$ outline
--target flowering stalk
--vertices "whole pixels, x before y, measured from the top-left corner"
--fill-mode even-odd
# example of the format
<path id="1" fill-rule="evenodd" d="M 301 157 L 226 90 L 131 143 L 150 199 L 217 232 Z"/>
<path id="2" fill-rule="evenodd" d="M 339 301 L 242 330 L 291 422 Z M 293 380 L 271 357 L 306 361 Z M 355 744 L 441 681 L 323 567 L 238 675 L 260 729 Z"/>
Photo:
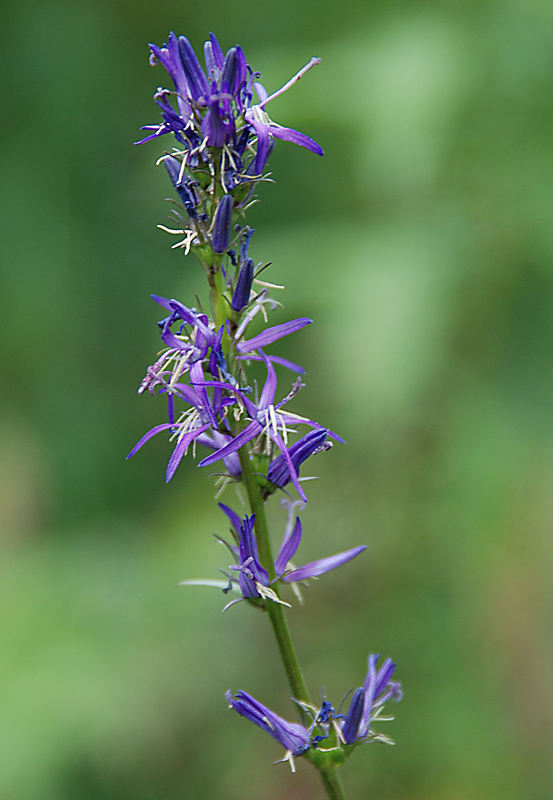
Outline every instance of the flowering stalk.
<path id="1" fill-rule="evenodd" d="M 371 741 L 394 742 L 371 728 L 373 722 L 390 720 L 381 714 L 385 701 L 402 699 L 400 685 L 390 679 L 396 666 L 389 659 L 377 670 L 378 656 L 370 655 L 366 682 L 354 692 L 347 716 L 338 711 L 325 699 L 319 708 L 311 702 L 286 619 L 284 586 L 290 585 L 301 602 L 301 587 L 307 582 L 349 562 L 366 548 L 362 545 L 297 567 L 293 562 L 304 532 L 298 515 L 308 499 L 299 476 L 305 462 L 342 439 L 331 430 L 286 408 L 304 385 L 298 376 L 287 394 L 279 400 L 276 366 L 301 376 L 304 368 L 266 350 L 282 338 L 300 331 L 312 322 L 305 317 L 269 326 L 267 312 L 281 305 L 270 296 L 270 290 L 282 288 L 259 279 L 266 265 L 256 265 L 248 251 L 253 230 L 243 222 L 260 183 L 268 179 L 265 169 L 276 139 L 292 142 L 322 156 L 322 148 L 305 134 L 273 123 L 266 111 L 267 104 L 292 86 L 320 60 L 313 59 L 279 90 L 269 96 L 237 45 L 224 55 L 213 33 L 204 45 L 205 72 L 187 38 L 170 34 L 167 46 L 150 45 L 153 63 L 161 62 L 174 83 L 174 92 L 160 88 L 155 95 L 163 122 L 145 127 L 148 133 L 141 143 L 172 134 L 178 144 L 160 158 L 181 202 L 172 213 L 173 228 L 158 226 L 183 238 L 174 246 L 196 255 L 206 274 L 209 290 L 210 314 L 172 299 L 153 297 L 167 315 L 158 323 L 164 349 L 147 372 L 138 391 L 166 397 L 168 418 L 143 435 L 128 456 L 134 455 L 154 435 L 167 432 L 174 443 L 165 478 L 171 481 L 188 449 L 208 448 L 198 467 L 218 465 L 219 494 L 230 484 L 242 483 L 247 493 L 250 515 L 237 514 L 229 505 L 219 504 L 230 525 L 231 542 L 220 537 L 235 561 L 224 573 L 226 580 L 202 579 L 182 581 L 186 584 L 215 586 L 236 596 L 222 610 L 242 601 L 263 611 L 269 618 L 300 721 L 289 722 L 243 691 L 226 694 L 230 707 L 260 727 L 285 747 L 285 759 L 295 771 L 294 759 L 304 757 L 318 769 L 328 798 L 344 799 L 337 771 L 358 745 Z M 287 511 L 286 529 L 275 559 L 264 506 L 277 491 L 286 494 L 281 504 Z M 254 393 L 246 378 L 251 365 L 260 365 L 266 376 L 261 391 Z M 265 328 L 254 334 L 249 330 L 256 319 L 264 318 Z M 303 425 L 309 430 L 295 442 L 289 441 Z M 301 498 L 293 502 L 287 487 Z"/>

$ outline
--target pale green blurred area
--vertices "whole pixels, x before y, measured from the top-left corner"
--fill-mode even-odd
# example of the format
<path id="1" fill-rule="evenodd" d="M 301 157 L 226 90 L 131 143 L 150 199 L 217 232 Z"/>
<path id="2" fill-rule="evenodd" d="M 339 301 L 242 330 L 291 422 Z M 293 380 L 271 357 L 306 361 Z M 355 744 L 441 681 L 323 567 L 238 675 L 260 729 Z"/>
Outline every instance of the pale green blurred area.
<path id="1" fill-rule="evenodd" d="M 153 441 L 130 463 L 123 458 L 141 434 L 163 417 L 163 404 L 134 392 L 159 346 L 151 291 L 193 303 L 203 276 L 155 226 L 167 219 L 168 180 L 154 164 L 164 145 L 131 146 L 140 126 L 159 119 L 150 95 L 167 79 L 147 65 L 147 41 L 164 42 L 170 29 L 187 34 L 198 48 L 212 29 L 226 47 L 239 42 L 272 91 L 315 54 L 324 62 L 270 109 L 275 121 L 303 130 L 325 146 L 325 159 L 279 141 L 271 162 L 277 184 L 265 186 L 252 216 L 254 258 L 274 261 L 270 277 L 288 286 L 278 320 L 309 314 L 316 324 L 286 342 L 281 352 L 308 366 L 307 386 L 293 406 L 341 432 L 349 442 L 308 465 L 322 480 L 310 485 L 300 563 L 365 542 L 366 554 L 307 589 L 305 607 L 294 605 L 289 619 L 314 697 L 324 690 L 335 703 L 363 679 L 368 651 L 394 656 L 406 695 L 388 732 L 398 741 L 394 749 L 375 744 L 358 751 L 343 773 L 350 797 L 398 800 L 547 800 L 553 793 L 552 521 L 553 169 L 553 10 L 548 1 L 399 2 L 201 3 L 58 0 L 7 8 L 3 27 L 2 264 L 3 407 L 0 441 L 0 524 L 1 528 L 0 797 L 4 800 L 178 800 L 199 798 L 304 800 L 321 797 L 314 773 L 303 763 L 291 777 L 273 740 L 225 709 L 224 690 L 244 688 L 289 718 L 294 714 L 265 618 L 242 604 L 221 615 L 225 599 L 216 589 L 177 587 L 185 577 L 215 577 L 230 560 L 210 534 L 226 532 L 207 473 L 188 462 L 165 487 L 166 441 Z M 283 517 L 275 501 L 270 515 L 279 536 Z M 236 504 L 233 488 L 223 498 Z"/>

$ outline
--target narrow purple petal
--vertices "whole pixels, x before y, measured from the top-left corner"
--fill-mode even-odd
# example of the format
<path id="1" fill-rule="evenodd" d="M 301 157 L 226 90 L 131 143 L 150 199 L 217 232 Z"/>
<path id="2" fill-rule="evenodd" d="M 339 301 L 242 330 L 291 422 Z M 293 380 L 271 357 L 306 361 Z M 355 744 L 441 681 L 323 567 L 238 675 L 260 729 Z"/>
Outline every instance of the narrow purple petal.
<path id="1" fill-rule="evenodd" d="M 216 37 L 212 32 L 209 35 L 212 48 L 212 54 L 216 65 L 219 70 L 222 70 L 224 65 L 224 55 L 219 43 Z"/>
<path id="2" fill-rule="evenodd" d="M 206 431 L 210 427 L 209 423 L 198 428 L 183 435 L 179 440 L 169 460 L 166 472 L 166 481 L 169 482 L 172 478 L 186 450 L 193 440 Z"/>
<path id="3" fill-rule="evenodd" d="M 286 412 L 280 412 L 280 416 L 283 422 L 291 425 L 304 424 L 309 425 L 314 428 L 319 428 L 322 426 L 315 421 L 307 418 L 300 418 L 292 414 L 286 414 Z M 328 437 L 340 442 L 341 443 L 345 443 L 344 439 L 329 429 L 326 429 Z M 278 403 L 276 407 L 280 407 Z"/>
<path id="4" fill-rule="evenodd" d="M 374 692 L 375 699 L 383 692 L 383 691 L 390 680 L 395 670 L 396 664 L 389 658 L 387 658 L 378 672 Z"/>
<path id="5" fill-rule="evenodd" d="M 127 459 L 131 458 L 146 442 L 155 435 L 163 430 L 166 430 L 175 426 L 171 423 L 165 423 L 156 426 L 148 431 L 139 441 L 133 448 L 127 456 Z"/>
<path id="6" fill-rule="evenodd" d="M 283 746 L 297 756 L 305 752 L 309 748 L 311 736 L 308 730 L 298 723 L 292 723 L 285 720 L 244 691 L 238 691 L 234 698 L 229 690 L 225 696 L 230 706 L 241 715 L 253 722 L 267 732 Z"/>
<path id="7" fill-rule="evenodd" d="M 241 355 L 266 346 L 283 337 L 300 330 L 313 321 L 308 318 L 298 318 L 298 319 L 271 327 L 249 340 L 239 342 L 236 349 Z"/>
<path id="8" fill-rule="evenodd" d="M 288 563 L 293 557 L 297 550 L 301 540 L 302 532 L 302 525 L 298 516 L 292 532 L 289 537 L 283 540 L 279 553 L 275 562 L 275 568 L 277 576 L 282 575 L 286 568 Z"/>
<path id="9" fill-rule="evenodd" d="M 174 395 L 170 393 L 167 393 L 168 409 L 168 419 L 171 424 L 174 424 L 175 419 L 174 408 Z"/>
<path id="10" fill-rule="evenodd" d="M 185 400 L 191 405 L 198 409 L 201 407 L 201 400 L 196 391 L 191 387 L 186 384 L 178 383 L 174 385 L 174 389 L 178 389 L 179 393 L 182 397 Z"/>
<path id="11" fill-rule="evenodd" d="M 269 406 L 273 404 L 277 386 L 277 381 L 275 369 L 270 362 L 261 351 L 261 355 L 264 361 L 267 369 L 267 377 L 260 398 L 258 406 L 258 410 L 264 410 L 269 408 Z"/>
<path id="12" fill-rule="evenodd" d="M 178 36 L 178 47 L 188 86 L 191 94 L 195 100 L 209 95 L 209 87 L 205 75 L 189 40 L 184 36 Z"/>
<path id="13" fill-rule="evenodd" d="M 229 507 L 221 503 L 217 503 L 219 507 L 228 518 L 235 530 L 239 537 L 242 524 L 241 518 Z"/>
<path id="14" fill-rule="evenodd" d="M 217 73 L 221 71 L 217 66 L 213 52 L 213 46 L 211 41 L 206 41 L 204 44 L 204 56 L 208 81 L 215 83 L 217 79 Z"/>
<path id="15" fill-rule="evenodd" d="M 262 103 L 267 100 L 268 96 L 269 96 L 267 91 L 263 85 L 260 82 L 254 81 L 253 86 L 258 96 L 260 103 Z"/>
<path id="16" fill-rule="evenodd" d="M 370 727 L 371 716 L 374 697 L 374 691 L 376 684 L 377 674 L 376 667 L 376 663 L 379 657 L 379 654 L 370 654 L 368 658 L 368 669 L 364 684 L 364 690 L 365 694 L 363 712 L 359 732 L 360 737 L 366 735 Z"/>
<path id="17" fill-rule="evenodd" d="M 288 466 L 290 474 L 290 479 L 304 503 L 307 502 L 307 498 L 300 484 L 296 470 L 286 446 L 281 437 L 269 427 L 268 432 L 269 436 L 278 446 Z"/>
<path id="18" fill-rule="evenodd" d="M 173 310 L 171 306 L 171 300 L 152 294 L 151 296 L 154 301 L 159 304 L 168 311 L 172 311 Z"/>
<path id="19" fill-rule="evenodd" d="M 254 174 L 261 175 L 269 154 L 271 146 L 269 132 L 269 125 L 260 121 L 255 116 L 251 111 L 246 113 L 246 118 L 248 122 L 254 129 L 258 137 L 256 157 L 254 164 Z"/>
<path id="20" fill-rule="evenodd" d="M 306 369 L 282 357 L 268 355 L 267 357 L 271 362 L 285 367 L 290 370 L 299 374 L 304 374 Z M 261 357 L 253 354 L 246 355 L 242 355 L 237 357 L 238 360 L 251 361 L 262 361 Z"/>
<path id="21" fill-rule="evenodd" d="M 351 744 L 356 741 L 360 722 L 364 705 L 364 689 L 360 686 L 354 693 L 351 701 L 349 710 L 342 728 L 342 734 L 346 744 Z"/>
<path id="22" fill-rule="evenodd" d="M 253 421 L 237 436 L 228 444 L 202 460 L 198 465 L 200 467 L 208 466 L 225 457 L 235 452 L 254 438 L 263 430 L 263 426 L 258 421 Z"/>
<path id="23" fill-rule="evenodd" d="M 360 546 L 350 550 L 331 556 L 312 562 L 297 569 L 283 577 L 284 582 L 292 582 L 314 577 L 321 575 L 346 563 L 351 560 L 365 550 L 367 546 Z"/>
<path id="24" fill-rule="evenodd" d="M 325 155 L 320 145 L 306 135 L 292 129 L 272 124 L 270 127 L 270 134 L 276 138 L 297 144 L 319 155 Z"/>

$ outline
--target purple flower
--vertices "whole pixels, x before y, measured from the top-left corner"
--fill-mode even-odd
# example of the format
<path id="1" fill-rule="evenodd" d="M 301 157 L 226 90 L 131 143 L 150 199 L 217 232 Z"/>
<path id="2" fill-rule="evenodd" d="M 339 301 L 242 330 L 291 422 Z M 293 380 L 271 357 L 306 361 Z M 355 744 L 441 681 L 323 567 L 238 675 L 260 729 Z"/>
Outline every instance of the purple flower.
<path id="1" fill-rule="evenodd" d="M 244 394 L 240 394 L 240 400 L 252 421 L 228 444 L 201 461 L 199 467 L 210 465 L 236 451 L 261 434 L 268 436 L 279 449 L 288 468 L 291 481 L 302 499 L 306 500 L 305 494 L 299 482 L 297 472 L 287 447 L 281 436 L 281 432 L 287 432 L 287 426 L 302 423 L 321 429 L 319 425 L 312 420 L 280 411 L 283 405 L 287 403 L 297 392 L 297 388 L 281 401 L 275 404 L 274 400 L 277 386 L 276 374 L 274 368 L 268 358 L 260 351 L 267 369 L 267 378 L 257 405 Z M 341 441 L 340 437 L 330 431 L 327 434 Z M 212 382 L 206 385 L 217 385 Z M 231 385 L 225 388 L 232 389 Z"/>
<path id="2" fill-rule="evenodd" d="M 170 92 L 161 89 L 154 96 L 161 110 L 163 122 L 159 125 L 149 125 L 142 128 L 151 132 L 141 143 L 171 132 L 175 134 L 176 139 L 199 157 L 201 141 L 206 140 L 209 147 L 232 146 L 234 162 L 240 162 L 251 140 L 257 139 L 256 153 L 247 168 L 256 175 L 261 174 L 271 149 L 273 139 L 277 138 L 296 143 L 322 156 L 323 152 L 317 143 L 302 133 L 280 126 L 269 119 L 265 110 L 266 104 L 289 88 L 321 59 L 313 59 L 277 92 L 269 96 L 261 84 L 253 80 L 258 76 L 247 64 L 244 53 L 239 46 L 233 47 L 224 56 L 216 37 L 212 34 L 204 46 L 206 72 L 202 67 L 188 39 L 170 32 L 167 45 L 160 46 L 150 43 L 151 63 L 160 62 L 173 80 L 177 109 L 173 108 L 168 99 Z M 251 105 L 254 88 L 260 100 L 259 104 Z"/>
<path id="3" fill-rule="evenodd" d="M 169 422 L 156 426 L 146 433 L 133 448 L 127 457 L 131 457 L 153 436 L 164 430 L 171 430 L 172 438 L 176 440 L 176 445 L 171 456 L 167 468 L 166 477 L 167 483 L 171 480 L 179 464 L 191 444 L 196 440 L 201 441 L 200 437 L 204 437 L 204 443 L 213 446 L 220 446 L 223 439 L 218 436 L 219 420 L 221 413 L 227 405 L 235 401 L 230 398 L 222 398 L 220 390 L 215 390 L 211 399 L 208 393 L 202 365 L 200 361 L 195 361 L 189 368 L 191 380 L 196 386 L 179 383 L 174 383 L 168 387 L 171 392 L 170 398 L 175 396 L 186 401 L 191 407 L 176 421 L 171 418 Z"/>
<path id="4" fill-rule="evenodd" d="M 239 563 L 229 569 L 239 572 L 238 583 L 243 597 L 247 599 L 264 597 L 279 603 L 279 598 L 270 588 L 269 576 L 259 561 L 258 548 L 254 528 L 255 516 L 245 517 L 243 521 L 234 511 L 220 502 L 219 507 L 226 514 L 233 528 L 235 541 L 240 544 L 232 550 L 238 557 Z M 289 583 L 296 582 L 319 576 L 348 562 L 365 550 L 366 546 L 359 546 L 338 554 L 314 561 L 300 567 L 289 569 L 288 565 L 298 549 L 302 536 L 302 526 L 298 516 L 294 521 L 290 519 L 274 565 L 277 579 Z"/>
<path id="5" fill-rule="evenodd" d="M 348 713 L 341 727 L 341 734 L 345 744 L 353 744 L 371 741 L 382 741 L 393 744 L 392 740 L 371 730 L 371 722 L 380 720 L 384 721 L 392 718 L 380 716 L 383 706 L 390 698 L 397 702 L 401 700 L 403 695 L 400 683 L 391 680 L 396 665 L 391 659 L 387 658 L 379 669 L 377 669 L 378 655 L 371 654 L 368 659 L 368 670 L 364 685 L 356 690 L 353 696 Z"/>
<path id="6" fill-rule="evenodd" d="M 238 691 L 233 698 L 230 689 L 225 695 L 230 707 L 263 729 L 285 748 L 286 752 L 284 760 L 289 760 L 293 771 L 295 771 L 293 757 L 302 755 L 309 749 L 311 741 L 311 734 L 302 724 L 289 722 L 281 717 L 247 693 L 243 691 Z"/>

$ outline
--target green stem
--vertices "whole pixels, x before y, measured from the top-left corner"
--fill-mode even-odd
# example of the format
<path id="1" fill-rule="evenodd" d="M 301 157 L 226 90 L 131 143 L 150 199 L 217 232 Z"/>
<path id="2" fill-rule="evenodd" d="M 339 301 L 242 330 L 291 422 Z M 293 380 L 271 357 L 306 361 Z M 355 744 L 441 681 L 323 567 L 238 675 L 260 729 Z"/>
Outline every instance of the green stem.
<path id="1" fill-rule="evenodd" d="M 293 697 L 298 700 L 309 703 L 309 696 L 292 640 L 283 605 L 273 602 L 267 601 L 267 610 Z M 256 537 L 261 565 L 265 568 L 272 581 L 276 576 L 265 511 L 265 506 L 253 474 L 247 448 L 242 448 L 239 452 L 243 480 L 246 486 L 250 502 L 251 509 L 255 516 Z M 305 711 L 299 707 L 303 723 L 308 723 L 309 719 Z M 273 588 L 278 596 L 278 587 Z"/>
<path id="2" fill-rule="evenodd" d="M 291 691 L 294 698 L 305 703 L 310 703 L 309 695 L 293 643 L 283 605 L 267 599 L 266 608 L 272 627 Z M 255 529 L 260 562 L 268 574 L 271 582 L 276 578 L 276 574 L 265 509 L 265 502 L 253 472 L 249 454 L 247 447 L 243 447 L 238 451 L 240 460 L 243 482 L 246 488 L 252 513 L 255 514 Z M 222 294 L 221 270 L 216 268 L 208 272 L 211 306 L 216 327 L 226 323 L 227 317 L 227 309 Z M 328 800 L 346 800 L 337 774 L 333 771 L 318 767 Z M 303 707 L 297 706 L 303 724 L 308 727 L 312 721 Z M 279 598 L 278 584 L 274 584 L 272 587 Z M 232 347 L 229 342 L 229 359 L 233 356 Z"/>
<path id="3" fill-rule="evenodd" d="M 337 773 L 328 773 L 322 770 L 320 773 L 322 781 L 328 796 L 329 800 L 345 800 L 345 798 L 339 777 Z"/>

